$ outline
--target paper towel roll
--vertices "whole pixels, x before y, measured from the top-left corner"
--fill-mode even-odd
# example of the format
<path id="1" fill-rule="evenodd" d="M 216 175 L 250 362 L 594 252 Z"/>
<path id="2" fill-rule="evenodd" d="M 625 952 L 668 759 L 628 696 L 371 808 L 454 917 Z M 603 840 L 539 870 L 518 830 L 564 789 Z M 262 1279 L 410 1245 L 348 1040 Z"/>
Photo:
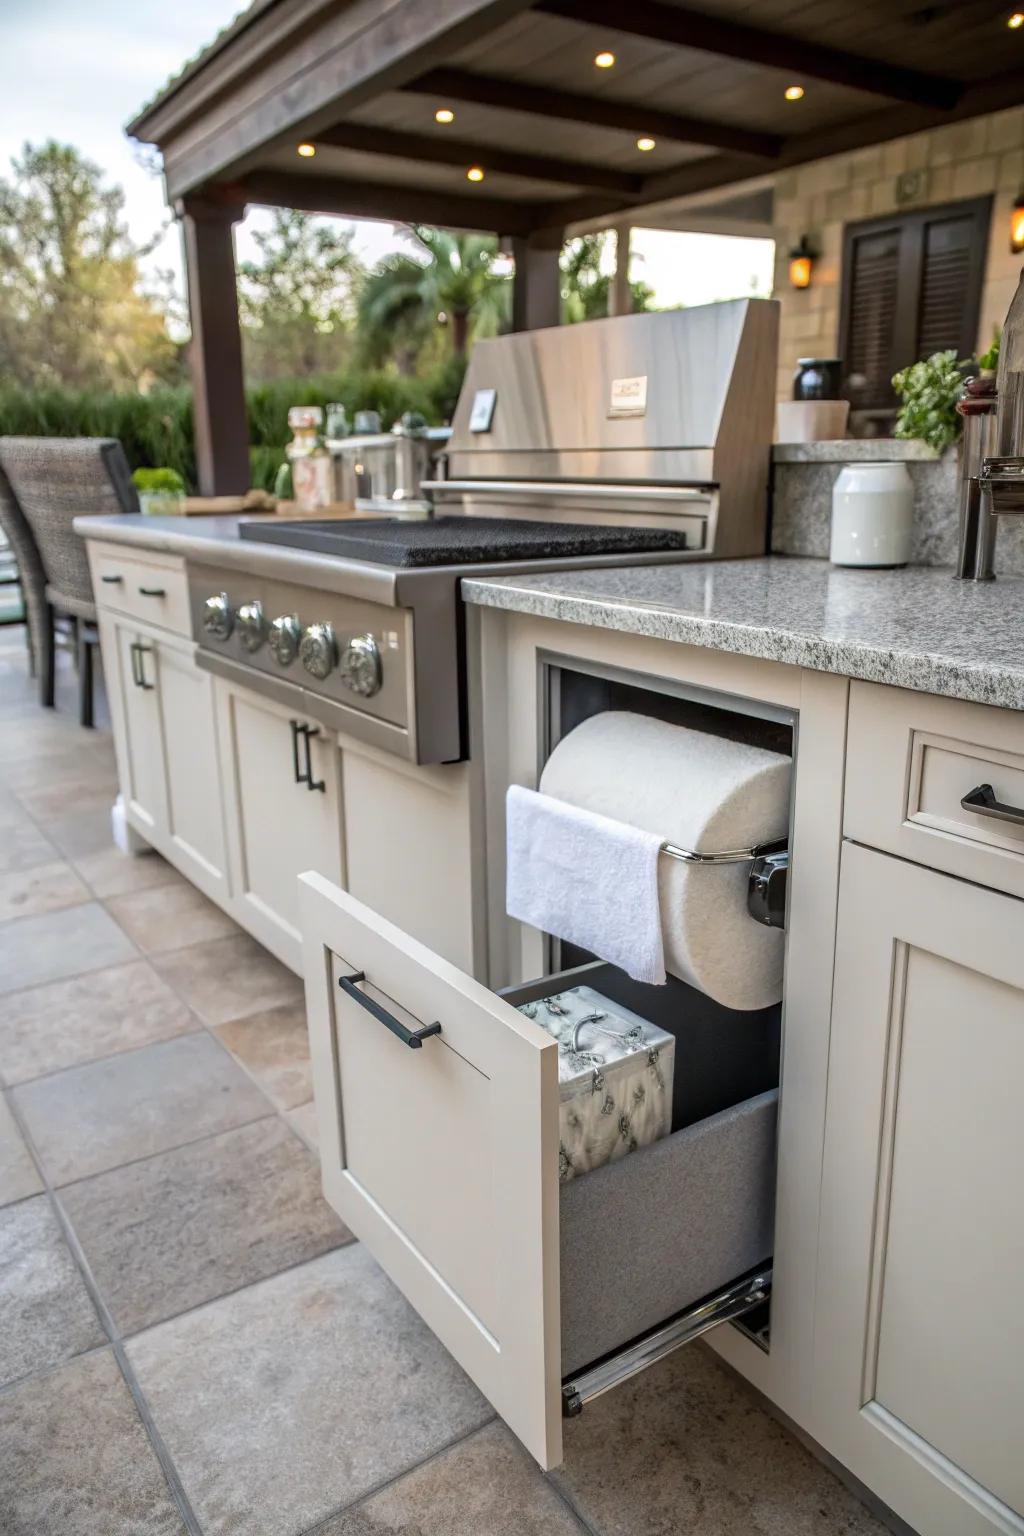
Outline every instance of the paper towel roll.
<path id="1" fill-rule="evenodd" d="M 607 712 L 590 717 L 560 741 L 544 766 L 539 787 L 544 794 L 659 834 L 663 840 L 697 852 L 716 852 L 761 844 L 784 838 L 788 830 L 791 759 L 787 756 L 629 712 Z M 666 969 L 727 1007 L 745 1011 L 761 1008 L 781 1000 L 784 933 L 751 919 L 746 904 L 749 864 L 698 865 L 663 856 L 659 864 L 659 884 Z"/>

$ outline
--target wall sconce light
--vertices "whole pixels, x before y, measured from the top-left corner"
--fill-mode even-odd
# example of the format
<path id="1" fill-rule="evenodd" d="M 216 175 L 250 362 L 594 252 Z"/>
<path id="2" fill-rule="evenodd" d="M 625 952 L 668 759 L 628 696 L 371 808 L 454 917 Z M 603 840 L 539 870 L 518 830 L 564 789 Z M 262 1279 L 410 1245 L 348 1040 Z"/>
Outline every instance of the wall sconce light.
<path id="1" fill-rule="evenodd" d="M 810 287 L 813 264 L 817 254 L 810 244 L 806 235 L 802 235 L 797 245 L 789 253 L 789 278 L 792 288 L 800 290 Z"/>
<path id="2" fill-rule="evenodd" d="M 1017 254 L 1024 252 L 1024 190 L 1023 188 L 1016 198 L 1011 212 L 1010 227 L 1010 248 L 1012 253 Z"/>

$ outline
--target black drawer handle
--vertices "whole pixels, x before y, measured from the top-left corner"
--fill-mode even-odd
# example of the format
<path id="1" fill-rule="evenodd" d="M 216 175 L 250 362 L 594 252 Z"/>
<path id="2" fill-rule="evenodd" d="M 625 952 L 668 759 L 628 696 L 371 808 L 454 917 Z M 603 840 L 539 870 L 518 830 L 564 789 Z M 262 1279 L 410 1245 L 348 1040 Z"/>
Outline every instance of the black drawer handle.
<path id="1" fill-rule="evenodd" d="M 1024 809 L 1001 803 L 997 798 L 991 785 L 986 783 L 975 788 L 961 799 L 961 805 L 964 809 L 981 816 L 1008 822 L 1024 827 Z"/>
<path id="2" fill-rule="evenodd" d="M 122 584 L 124 579 L 122 575 L 118 574 L 106 574 L 101 576 L 101 582 L 105 584 Z"/>
<path id="3" fill-rule="evenodd" d="M 150 597 L 162 598 L 166 596 L 166 590 L 162 588 L 149 588 L 140 586 L 138 589 L 140 595 L 144 595 Z"/>
<path id="4" fill-rule="evenodd" d="M 441 1034 L 442 1028 L 440 1022 L 434 1022 L 415 1031 L 411 1031 L 404 1026 L 399 1019 L 373 1000 L 358 990 L 357 983 L 365 981 L 365 973 L 359 972 L 339 978 L 339 987 L 408 1046 L 414 1049 L 421 1049 L 423 1041 L 427 1038 Z"/>
<path id="5" fill-rule="evenodd" d="M 320 735 L 320 728 L 292 719 L 290 723 L 292 735 L 293 769 L 296 784 L 305 784 L 308 790 L 327 793 L 325 780 L 314 780 L 310 743 L 310 739 Z M 300 768 L 298 743 L 300 735 L 304 738 L 305 750 L 305 769 Z"/>

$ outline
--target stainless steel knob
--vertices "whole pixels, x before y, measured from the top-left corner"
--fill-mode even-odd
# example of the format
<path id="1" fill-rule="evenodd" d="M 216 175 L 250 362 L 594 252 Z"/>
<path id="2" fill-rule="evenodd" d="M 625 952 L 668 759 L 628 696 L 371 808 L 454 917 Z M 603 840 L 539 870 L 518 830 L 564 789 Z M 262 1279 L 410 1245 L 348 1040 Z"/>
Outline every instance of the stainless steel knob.
<path id="1" fill-rule="evenodd" d="M 237 616 L 237 630 L 242 644 L 248 652 L 254 653 L 262 646 L 267 636 L 267 628 L 261 601 L 257 599 L 239 606 Z"/>
<path id="2" fill-rule="evenodd" d="M 278 616 L 270 626 L 268 641 L 271 650 L 278 664 L 284 667 L 290 666 L 298 654 L 301 636 L 301 631 L 297 616 L 293 614 Z"/>
<path id="3" fill-rule="evenodd" d="M 378 645 L 372 634 L 364 634 L 351 639 L 341 654 L 339 665 L 341 680 L 352 691 L 364 697 L 373 697 L 382 687 L 382 660 Z"/>
<path id="4" fill-rule="evenodd" d="M 222 592 L 208 598 L 204 604 L 202 626 L 206 634 L 217 640 L 227 640 L 231 635 L 234 623 L 234 616 L 226 593 Z"/>
<path id="5" fill-rule="evenodd" d="M 299 654 L 303 666 L 313 676 L 319 680 L 325 680 L 337 663 L 337 648 L 333 627 L 328 623 L 314 623 L 307 626 L 300 641 Z"/>

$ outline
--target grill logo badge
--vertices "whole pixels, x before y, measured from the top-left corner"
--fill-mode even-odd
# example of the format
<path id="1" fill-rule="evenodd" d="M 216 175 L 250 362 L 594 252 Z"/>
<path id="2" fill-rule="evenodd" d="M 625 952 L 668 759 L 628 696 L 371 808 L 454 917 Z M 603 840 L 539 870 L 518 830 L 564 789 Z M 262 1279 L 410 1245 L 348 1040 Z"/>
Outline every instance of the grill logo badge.
<path id="1" fill-rule="evenodd" d="M 646 375 L 614 379 L 611 381 L 610 400 L 608 414 L 608 418 L 637 417 L 646 415 L 648 377 Z"/>

